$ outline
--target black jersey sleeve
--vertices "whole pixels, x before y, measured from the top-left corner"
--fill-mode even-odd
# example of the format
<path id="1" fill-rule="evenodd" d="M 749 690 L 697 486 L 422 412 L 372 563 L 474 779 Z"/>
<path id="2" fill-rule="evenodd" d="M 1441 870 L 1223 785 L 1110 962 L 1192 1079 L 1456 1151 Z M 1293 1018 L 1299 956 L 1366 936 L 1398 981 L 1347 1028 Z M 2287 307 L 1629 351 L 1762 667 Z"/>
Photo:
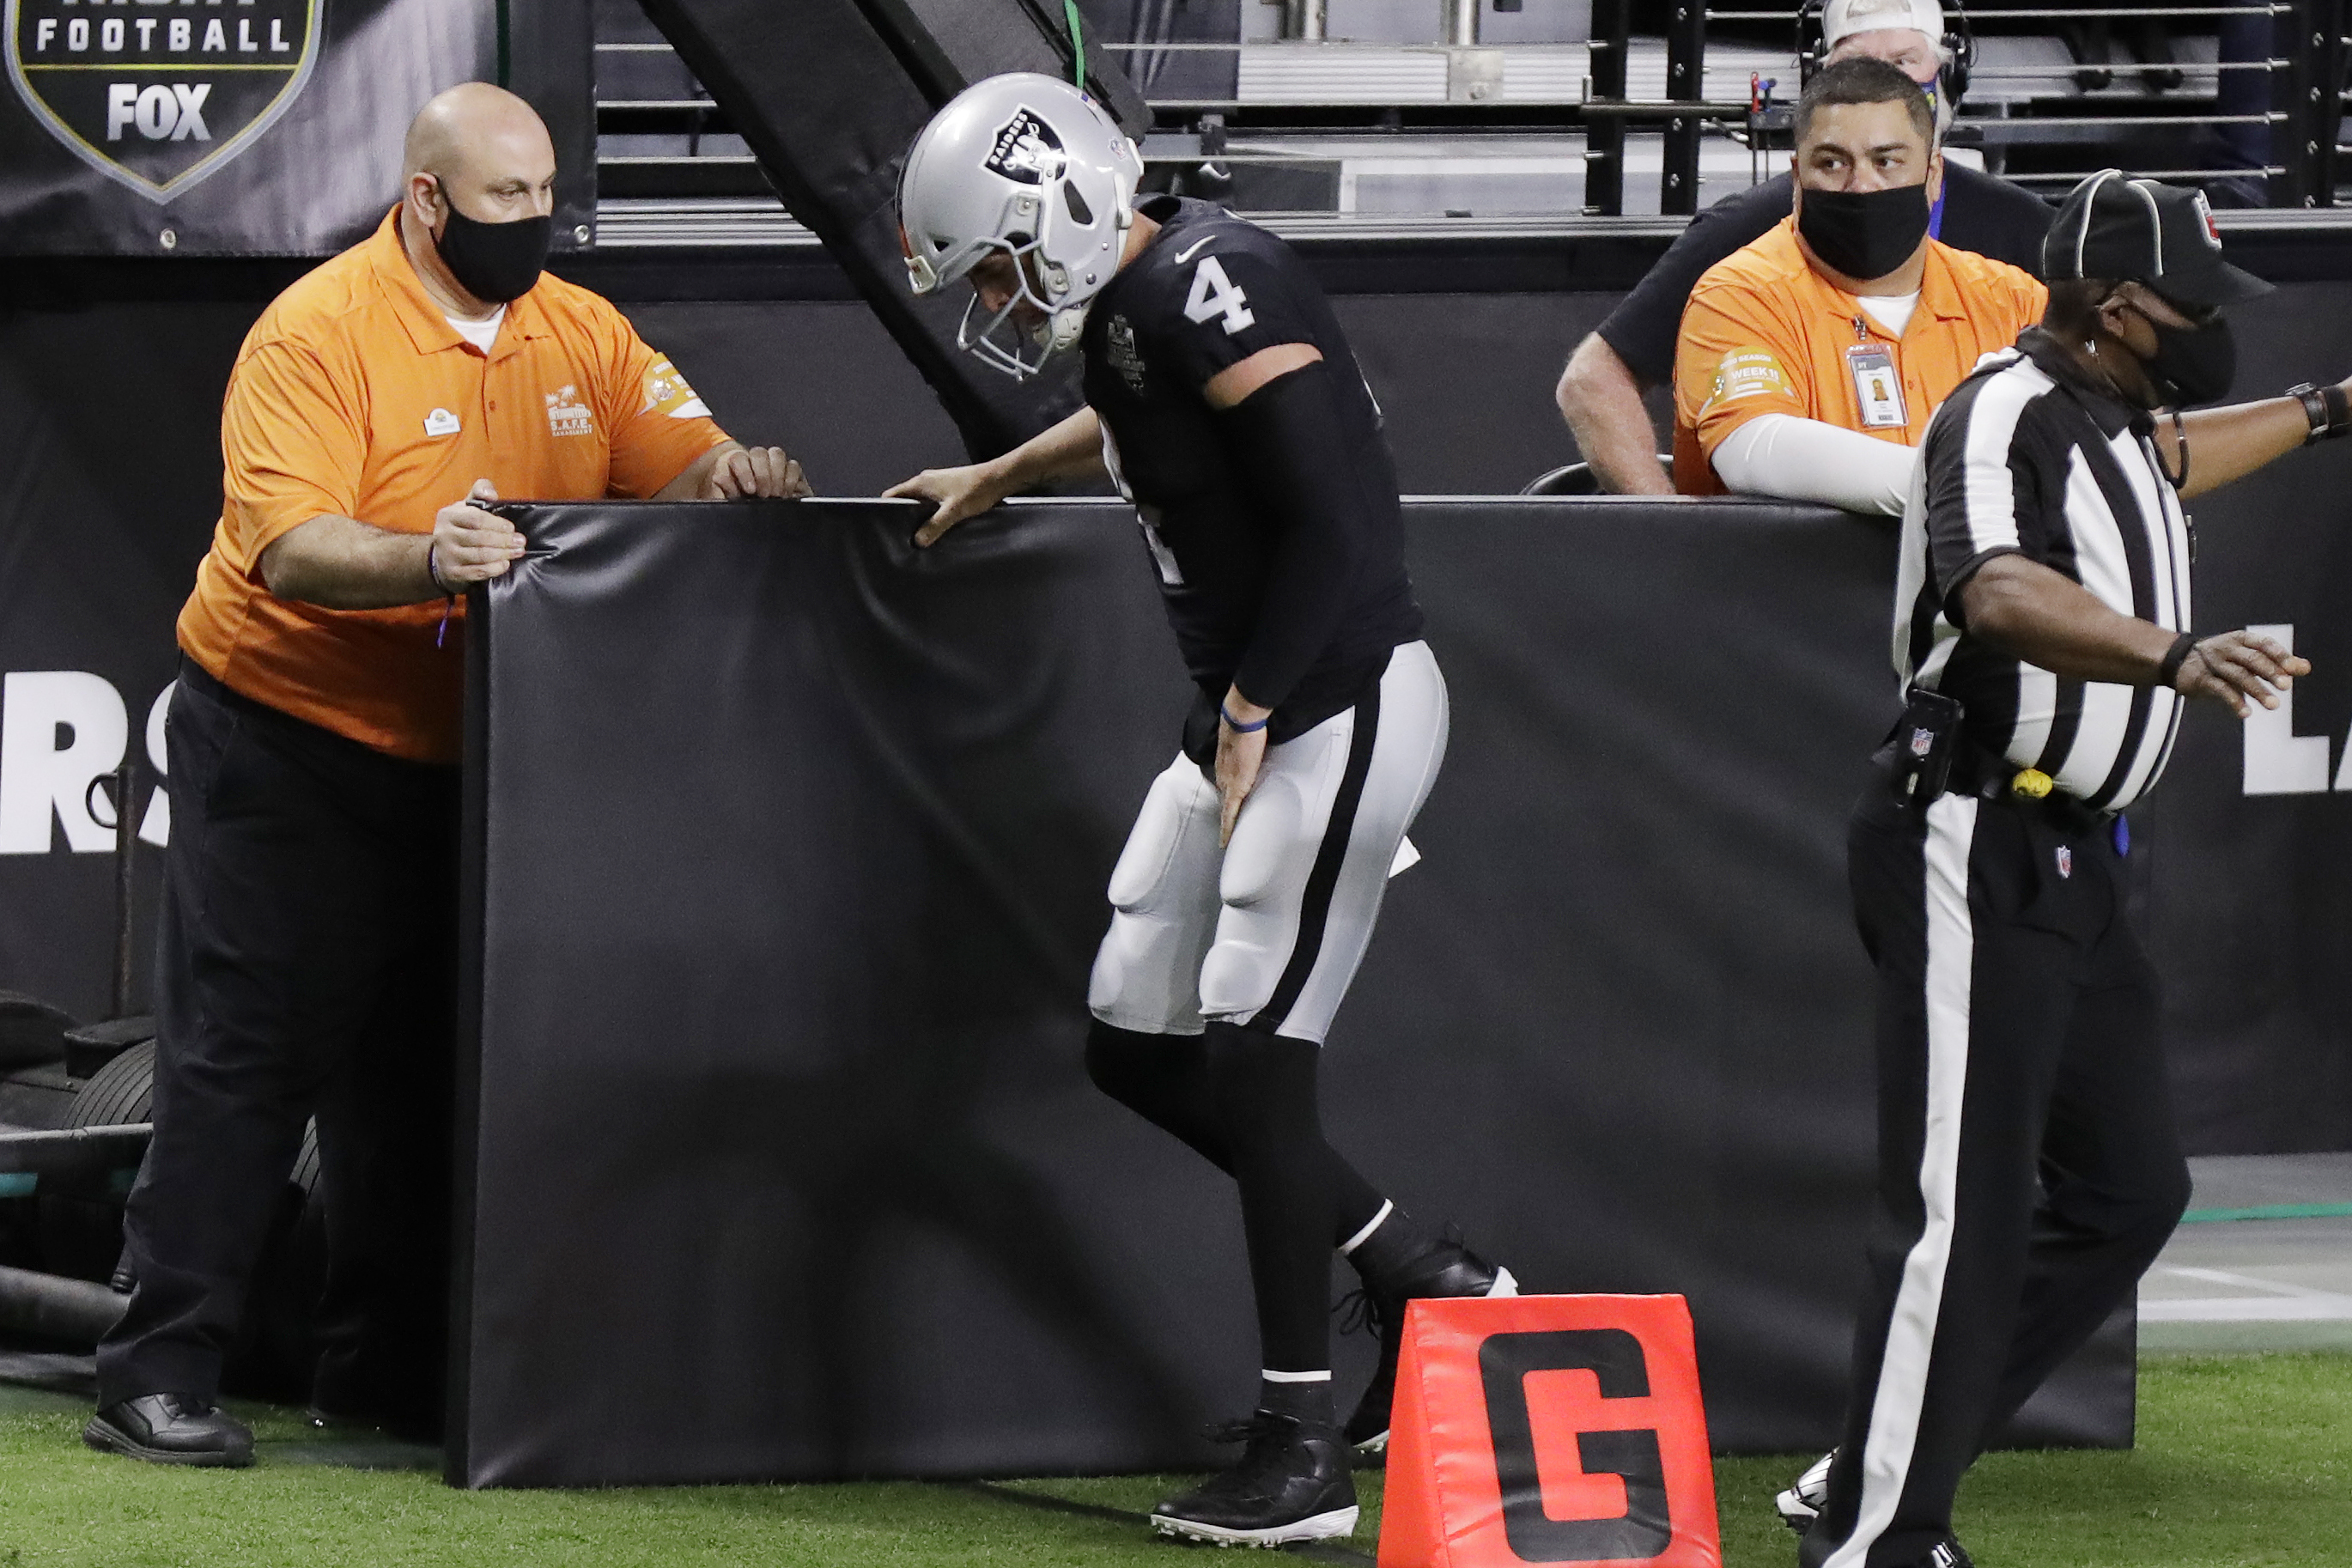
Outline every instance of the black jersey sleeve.
<path id="1" fill-rule="evenodd" d="M 1595 331 L 1644 385 L 1658 385 L 1671 380 L 1681 317 L 1685 302 L 1706 271 L 1771 229 L 1793 209 L 1792 181 L 1784 175 L 1723 200 L 1696 216 L 1632 290 Z"/>
<path id="2" fill-rule="evenodd" d="M 2042 277 L 2042 242 L 2054 216 L 2053 207 L 2026 189 L 1958 163 L 1947 161 L 1946 216 L 1939 237 L 1944 243 L 2014 265 L 2038 278 Z"/>
<path id="3" fill-rule="evenodd" d="M 1156 358 L 1187 384 L 1197 389 L 1225 369 L 1271 346 L 1317 342 L 1299 295 L 1316 287 L 1298 260 L 1286 252 L 1273 254 L 1235 236 L 1213 233 L 1184 238 L 1172 253 L 1151 320 Z"/>
<path id="4" fill-rule="evenodd" d="M 1360 479 L 1345 456 L 1349 449 L 1335 374 L 1328 363 L 1319 361 L 1271 380 L 1218 418 L 1229 451 L 1255 501 L 1255 509 L 1273 536 L 1270 566 L 1250 641 L 1236 668 L 1234 683 L 1248 701 L 1279 709 L 1330 642 L 1347 610 L 1370 524 Z"/>

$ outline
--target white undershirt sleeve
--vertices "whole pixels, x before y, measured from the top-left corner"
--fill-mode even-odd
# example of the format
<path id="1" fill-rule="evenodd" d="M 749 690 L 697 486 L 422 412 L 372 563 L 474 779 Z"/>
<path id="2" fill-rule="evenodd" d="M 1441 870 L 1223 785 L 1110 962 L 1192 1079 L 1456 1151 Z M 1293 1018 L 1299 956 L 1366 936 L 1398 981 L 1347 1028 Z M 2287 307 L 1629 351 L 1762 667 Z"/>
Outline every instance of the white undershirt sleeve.
<path id="1" fill-rule="evenodd" d="M 1900 516 L 1904 511 L 1918 458 L 1916 450 L 1814 420 L 1784 414 L 1767 414 L 1743 423 L 1717 447 L 1712 464 L 1721 481 L 1733 492 L 1822 503 L 1865 514 Z"/>

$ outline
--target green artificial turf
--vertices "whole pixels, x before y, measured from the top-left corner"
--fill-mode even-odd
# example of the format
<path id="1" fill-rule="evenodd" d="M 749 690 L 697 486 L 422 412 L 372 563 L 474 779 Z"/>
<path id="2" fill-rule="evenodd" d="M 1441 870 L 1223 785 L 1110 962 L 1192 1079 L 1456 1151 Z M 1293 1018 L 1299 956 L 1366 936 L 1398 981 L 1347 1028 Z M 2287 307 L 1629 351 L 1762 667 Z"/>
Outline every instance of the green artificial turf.
<path id="1" fill-rule="evenodd" d="M 83 1409 L 62 1396 L 13 1391 L 0 1400 L 0 1564 L 88 1564 L 94 1568 L 317 1568 L 415 1564 L 845 1565 L 1178 1563 L 1186 1549 L 1153 1542 L 1135 1518 L 1175 1481 L 1171 1478 L 1037 1480 L 983 1486 L 889 1484 L 552 1492 L 449 1490 L 426 1470 L 345 1468 L 346 1464 L 417 1462 L 398 1447 L 311 1440 L 289 1413 L 247 1407 L 262 1446 L 257 1468 L 231 1473 L 152 1468 L 90 1453 L 77 1441 Z M 1960 1497 L 1959 1531 L 1982 1568 L 2352 1568 L 2352 1356 L 2325 1353 L 2151 1358 L 2142 1363 L 2140 1447 L 2133 1451 L 1996 1454 L 1980 1462 Z M 1721 1461 L 1717 1480 L 1727 1568 L 1789 1568 L 1794 1541 L 1770 1516 L 1770 1498 L 1811 1456 Z M 1364 1562 L 1377 1540 L 1378 1477 L 1364 1477 L 1365 1520 L 1353 1549 L 1314 1553 L 1326 1561 Z"/>

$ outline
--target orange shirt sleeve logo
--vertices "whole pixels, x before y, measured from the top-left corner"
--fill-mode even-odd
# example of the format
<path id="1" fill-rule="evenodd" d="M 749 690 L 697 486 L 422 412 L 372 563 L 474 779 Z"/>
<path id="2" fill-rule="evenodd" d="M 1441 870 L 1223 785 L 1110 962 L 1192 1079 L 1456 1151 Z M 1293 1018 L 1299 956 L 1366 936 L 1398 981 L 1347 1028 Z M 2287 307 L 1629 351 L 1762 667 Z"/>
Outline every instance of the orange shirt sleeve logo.
<path id="1" fill-rule="evenodd" d="M 667 358 L 657 358 L 647 367 L 644 379 L 644 399 L 639 413 L 657 413 L 680 419 L 710 417 L 708 407 Z"/>
<path id="2" fill-rule="evenodd" d="M 1726 353 L 1718 363 L 1704 409 L 1745 397 L 1772 395 L 1791 399 L 1795 396 L 1789 377 L 1776 356 L 1767 349 L 1737 349 Z"/>

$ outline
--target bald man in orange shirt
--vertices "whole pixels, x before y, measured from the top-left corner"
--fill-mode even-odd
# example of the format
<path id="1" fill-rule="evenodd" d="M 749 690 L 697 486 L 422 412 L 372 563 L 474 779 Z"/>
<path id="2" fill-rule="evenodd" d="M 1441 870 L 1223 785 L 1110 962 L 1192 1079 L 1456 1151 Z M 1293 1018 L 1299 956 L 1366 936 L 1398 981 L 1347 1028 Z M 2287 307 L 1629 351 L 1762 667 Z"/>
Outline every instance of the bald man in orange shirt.
<path id="1" fill-rule="evenodd" d="M 317 1413 L 437 1436 L 446 1298 L 463 591 L 509 570 L 525 541 L 483 504 L 499 498 L 712 500 L 806 493 L 799 468 L 776 447 L 745 448 L 722 432 L 677 371 L 597 295 L 542 274 L 556 163 L 545 127 L 519 97 L 471 83 L 433 99 L 410 127 L 404 197 L 373 237 L 296 282 L 266 310 L 241 349 L 223 407 L 224 511 L 177 628 L 184 657 L 166 725 L 172 831 L 160 921 L 153 1139 L 125 1214 L 125 1253 L 137 1283 L 124 1317 L 98 1350 L 99 1411 L 83 1434 L 92 1447 L 160 1463 L 250 1464 L 251 1434 L 215 1406 L 224 1354 L 239 1329 L 247 1289 L 310 1118 L 316 1115 L 331 1254 L 313 1399 Z"/>

